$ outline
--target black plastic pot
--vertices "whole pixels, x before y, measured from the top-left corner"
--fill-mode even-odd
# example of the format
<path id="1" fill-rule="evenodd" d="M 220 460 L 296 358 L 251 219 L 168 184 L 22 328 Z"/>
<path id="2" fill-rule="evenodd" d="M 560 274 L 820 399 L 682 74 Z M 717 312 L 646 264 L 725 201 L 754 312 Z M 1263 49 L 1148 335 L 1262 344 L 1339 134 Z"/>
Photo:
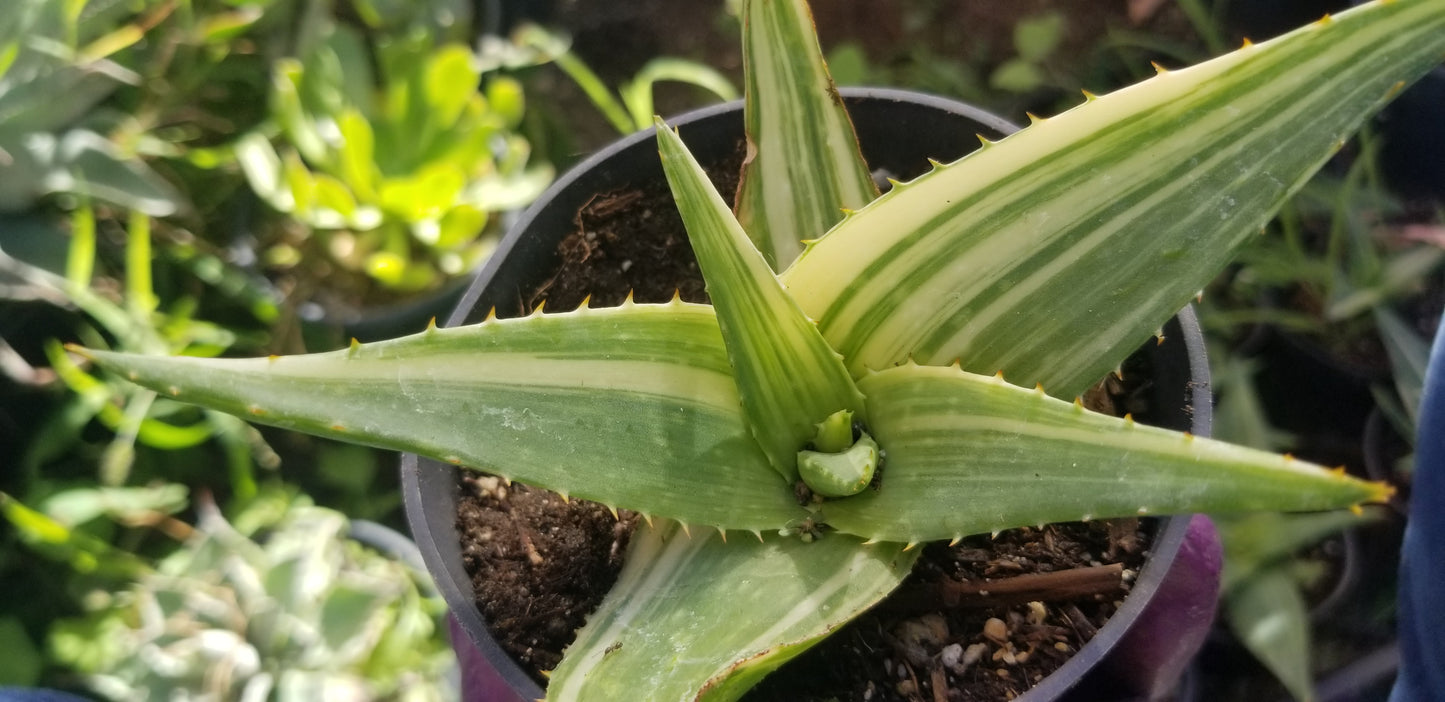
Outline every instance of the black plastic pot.
<path id="1" fill-rule="evenodd" d="M 1179 518 L 1161 519 L 1149 560 L 1120 610 L 1077 655 L 1023 698 L 1031 701 L 1061 699 L 1072 689 L 1089 690 L 1087 700 L 1126 698 L 1169 687 L 1209 628 L 1217 589 L 1218 549 L 1211 524 Z M 519 292 L 557 268 L 556 244 L 572 229 L 576 211 L 597 194 L 664 179 L 651 129 L 625 138 L 592 157 L 558 180 L 521 218 L 447 321 L 448 326 L 479 322 L 492 310 L 520 310 Z M 408 521 L 426 563 L 459 624 L 486 663 L 485 669 L 466 669 L 468 699 L 508 702 L 536 699 L 544 693 L 497 645 L 475 605 L 455 526 L 458 468 L 409 455 L 402 459 L 402 486 Z M 978 148 L 976 133 L 998 139 L 1016 127 L 970 106 L 936 97 L 893 90 L 843 90 L 866 159 L 875 169 L 906 178 L 927 169 L 927 159 L 951 160 Z M 1161 424 L 1206 435 L 1210 424 L 1208 377 L 1202 338 L 1191 310 L 1185 310 L 1165 328 L 1166 343 L 1145 345 L 1156 371 L 1150 406 L 1161 409 Z M 702 164 L 718 163 L 733 154 L 743 134 L 740 102 L 694 111 L 670 121 Z M 1161 621 L 1157 626 L 1134 626 L 1141 619 L 1171 615 L 1186 610 L 1185 621 Z M 1131 659 L 1115 667 L 1103 663 L 1114 649 Z M 1147 660 L 1149 670 L 1140 670 L 1133 660 Z M 1190 555 L 1175 560 L 1182 548 Z"/>

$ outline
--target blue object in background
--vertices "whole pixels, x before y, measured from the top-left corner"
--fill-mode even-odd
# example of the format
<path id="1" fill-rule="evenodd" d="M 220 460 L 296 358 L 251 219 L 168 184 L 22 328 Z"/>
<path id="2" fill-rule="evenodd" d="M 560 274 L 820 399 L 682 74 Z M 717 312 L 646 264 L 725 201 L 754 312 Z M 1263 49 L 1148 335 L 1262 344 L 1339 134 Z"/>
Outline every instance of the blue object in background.
<path id="1" fill-rule="evenodd" d="M 1445 699 L 1445 333 L 1437 332 L 1430 358 L 1418 420 L 1415 461 L 1410 510 L 1402 550 L 1399 602 L 1400 670 L 1389 702 L 1427 702 Z"/>

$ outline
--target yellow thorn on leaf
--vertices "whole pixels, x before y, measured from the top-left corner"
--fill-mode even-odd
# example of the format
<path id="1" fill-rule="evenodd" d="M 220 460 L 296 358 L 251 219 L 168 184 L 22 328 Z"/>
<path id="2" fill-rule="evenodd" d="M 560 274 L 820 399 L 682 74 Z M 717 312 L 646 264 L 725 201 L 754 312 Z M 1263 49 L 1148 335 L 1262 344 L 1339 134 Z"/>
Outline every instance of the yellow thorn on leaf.
<path id="1" fill-rule="evenodd" d="M 670 304 L 676 305 L 681 303 L 680 289 L 675 288 Z"/>
<path id="2" fill-rule="evenodd" d="M 636 304 L 633 298 L 634 291 L 630 289 L 623 303 L 623 306 L 631 306 Z"/>
<path id="3" fill-rule="evenodd" d="M 1003 372 L 1001 369 L 996 371 L 994 378 L 998 381 L 1003 382 L 1005 381 Z"/>
<path id="4" fill-rule="evenodd" d="M 1351 513 L 1358 517 L 1363 516 L 1363 507 L 1359 504 L 1353 504 L 1348 508 Z"/>
<path id="5" fill-rule="evenodd" d="M 329 428 L 334 431 L 341 432 L 346 432 L 346 428 L 343 424 L 339 423 L 340 422 L 331 424 Z"/>
<path id="6" fill-rule="evenodd" d="M 1241 49 L 1250 48 L 1255 44 L 1247 37 L 1245 37 L 1242 42 Z"/>
<path id="7" fill-rule="evenodd" d="M 172 385 L 168 387 L 168 393 L 173 396 L 179 396 L 181 391 L 177 386 Z"/>
<path id="8" fill-rule="evenodd" d="M 722 527 L 717 527 L 721 539 L 723 543 L 727 543 L 727 537 L 726 532 Z"/>
<path id="9" fill-rule="evenodd" d="M 427 332 L 433 332 L 437 330 L 437 321 L 435 316 L 432 316 L 429 320 L 426 329 Z"/>
<path id="10" fill-rule="evenodd" d="M 918 543 L 916 542 L 909 542 L 904 546 L 903 551 L 905 552 L 910 551 L 917 547 Z"/>
<path id="11" fill-rule="evenodd" d="M 1043 397 L 1046 393 L 1041 383 L 1036 383 L 1034 390 L 1035 394 Z"/>
<path id="12" fill-rule="evenodd" d="M 951 547 L 955 546 L 961 542 L 962 536 L 954 536 L 950 541 L 948 545 Z"/>
<path id="13" fill-rule="evenodd" d="M 756 537 L 760 543 L 764 543 L 764 539 L 762 534 L 760 530 L 755 530 L 752 530 L 752 532 Z"/>
<path id="14" fill-rule="evenodd" d="M 265 411 L 260 407 L 256 405 L 252 405 L 247 408 L 247 410 L 250 414 L 254 416 L 260 416 L 264 415 Z"/>
<path id="15" fill-rule="evenodd" d="M 1329 25 L 1334 21 L 1332 15 L 1328 13 L 1325 13 L 1322 18 L 1313 24 L 1320 26 Z"/>
<path id="16" fill-rule="evenodd" d="M 1097 95 L 1087 90 L 1081 90 L 1087 102 L 1088 101 L 1093 101 L 1098 99 Z"/>
<path id="17" fill-rule="evenodd" d="M 448 464 L 455 465 L 461 465 L 461 459 L 456 456 L 447 456 L 445 459 Z"/>
<path id="18" fill-rule="evenodd" d="M 540 301 L 532 311 L 531 315 L 540 315 L 544 314 L 544 308 L 547 301 L 545 298 Z"/>
<path id="19" fill-rule="evenodd" d="M 570 504 L 570 498 L 568 494 L 559 492 L 557 494 L 561 499 L 564 504 Z"/>
<path id="20" fill-rule="evenodd" d="M 648 527 L 651 528 L 654 526 L 653 518 L 648 514 L 643 514 L 641 515 Z"/>
<path id="21" fill-rule="evenodd" d="M 679 526 L 683 532 L 690 540 L 691 537 L 689 525 L 684 522 L 679 522 Z"/>
<path id="22" fill-rule="evenodd" d="M 482 321 L 486 322 L 495 321 L 497 317 L 496 316 L 496 310 L 494 306 L 489 309 L 489 310 L 484 320 Z"/>
<path id="23" fill-rule="evenodd" d="M 282 357 L 278 355 L 272 354 L 267 356 L 267 360 L 270 362 L 275 362 Z"/>
<path id="24" fill-rule="evenodd" d="M 1329 471 L 1331 474 L 1342 477 L 1346 475 L 1346 468 L 1343 466 L 1337 466 L 1329 469 Z"/>
<path id="25" fill-rule="evenodd" d="M 1194 441 L 1195 437 L 1192 433 L 1188 432 L 1183 432 L 1183 437 L 1186 442 L 1190 442 Z"/>
<path id="26" fill-rule="evenodd" d="M 620 517 L 618 512 L 616 508 L 608 504 L 607 508 L 611 514 L 614 518 L 614 520 L 619 520 L 620 522 Z"/>
<path id="27" fill-rule="evenodd" d="M 1084 406 L 1081 397 L 1075 396 L 1073 403 L 1074 407 L 1079 410 L 1083 410 Z"/>
<path id="28" fill-rule="evenodd" d="M 1132 413 L 1126 413 L 1123 418 L 1126 424 L 1131 426 L 1135 424 L 1135 420 L 1132 416 Z"/>
<path id="29" fill-rule="evenodd" d="M 1167 73 L 1168 69 L 1165 68 L 1157 62 L 1151 61 L 1150 63 L 1156 72 L 1156 74 L 1161 75 Z"/>
<path id="30" fill-rule="evenodd" d="M 927 160 L 931 167 L 935 169 L 946 167 L 944 166 L 947 165 L 940 161 L 930 157 Z"/>
<path id="31" fill-rule="evenodd" d="M 584 298 L 579 307 L 579 309 L 589 309 L 590 305 L 591 294 L 589 292 Z"/>
<path id="32" fill-rule="evenodd" d="M 1038 124 L 1046 121 L 1046 118 L 1039 117 L 1031 112 L 1026 112 L 1026 115 L 1029 120 L 1031 124 Z"/>
<path id="33" fill-rule="evenodd" d="M 980 134 L 975 134 L 981 143 L 982 147 L 986 148 L 990 146 L 994 143 L 992 141 Z"/>

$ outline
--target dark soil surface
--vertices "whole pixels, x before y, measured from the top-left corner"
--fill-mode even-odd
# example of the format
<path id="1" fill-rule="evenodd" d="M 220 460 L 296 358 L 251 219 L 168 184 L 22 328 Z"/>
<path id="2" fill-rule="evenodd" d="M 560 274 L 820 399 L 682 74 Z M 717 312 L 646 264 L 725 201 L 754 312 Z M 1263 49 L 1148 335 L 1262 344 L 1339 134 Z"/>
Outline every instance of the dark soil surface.
<path id="1" fill-rule="evenodd" d="M 954 545 L 929 545 L 910 579 L 889 600 L 774 675 L 745 699 L 762 701 L 826 699 L 919 702 L 1011 699 L 1057 668 L 1095 633 L 1115 610 L 1145 557 L 1153 521 L 1120 520 L 1058 525 L 972 537 Z M 464 475 L 457 519 L 466 562 L 482 610 L 501 644 L 527 667 L 540 671 L 553 669 L 577 629 L 614 583 L 636 516 L 623 512 L 618 520 L 603 506 L 472 474 Z M 586 298 L 593 307 L 620 304 L 631 291 L 637 302 L 663 302 L 678 294 L 688 301 L 707 301 L 701 278 L 666 184 L 598 196 L 577 214 L 578 229 L 557 247 L 564 264 L 526 299 L 551 311 L 573 310 Z M 1113 380 L 1090 393 L 1089 404 L 1103 411 L 1143 413 L 1135 388 Z M 714 182 L 724 194 L 735 190 L 737 161 L 715 168 Z"/>

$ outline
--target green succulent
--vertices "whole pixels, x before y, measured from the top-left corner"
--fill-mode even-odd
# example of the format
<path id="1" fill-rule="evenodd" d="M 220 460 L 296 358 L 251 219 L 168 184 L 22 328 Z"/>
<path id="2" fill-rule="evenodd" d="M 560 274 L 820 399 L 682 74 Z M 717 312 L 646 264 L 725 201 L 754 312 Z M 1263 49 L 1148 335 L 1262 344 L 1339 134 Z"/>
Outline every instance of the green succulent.
<path id="1" fill-rule="evenodd" d="M 498 226 L 487 226 L 492 214 L 524 206 L 545 188 L 553 176 L 550 166 L 529 164 L 530 144 L 517 133 L 525 103 L 520 83 L 502 75 L 483 76 L 477 60 L 464 44 L 445 44 L 424 52 L 393 50 L 379 73 L 380 89 L 372 87 L 367 55 L 359 36 L 338 27 L 302 61 L 284 58 L 275 65 L 270 126 L 283 146 L 278 151 L 263 129 L 246 135 L 236 144 L 236 154 L 253 190 L 275 209 L 289 214 L 313 229 L 331 232 L 336 258 L 396 290 L 416 290 L 434 285 L 441 276 L 459 275 L 483 261 L 494 245 Z"/>
<path id="2" fill-rule="evenodd" d="M 1445 56 L 1445 0 L 1378 2 L 1186 70 L 1172 71 L 1046 120 L 878 196 L 820 54 L 804 0 L 749 0 L 744 7 L 748 150 L 735 216 L 671 130 L 657 130 L 662 158 L 714 304 L 633 305 L 497 320 L 307 356 L 219 360 L 92 354 L 98 363 L 163 393 L 274 425 L 407 451 L 665 519 L 639 531 L 617 584 L 550 676 L 548 699 L 624 699 L 648 689 L 652 699 L 733 700 L 771 671 L 889 593 L 910 571 L 919 543 L 1048 522 L 1145 514 L 1337 509 L 1384 499 L 1389 489 L 1282 456 L 1092 413 L 1072 401 L 1185 305 L 1370 113 Z M 799 504 L 794 491 L 806 454 L 853 442 L 832 427 L 848 411 L 887 457 L 879 489 Z M 813 542 L 780 535 L 803 522 L 828 528 Z"/>

